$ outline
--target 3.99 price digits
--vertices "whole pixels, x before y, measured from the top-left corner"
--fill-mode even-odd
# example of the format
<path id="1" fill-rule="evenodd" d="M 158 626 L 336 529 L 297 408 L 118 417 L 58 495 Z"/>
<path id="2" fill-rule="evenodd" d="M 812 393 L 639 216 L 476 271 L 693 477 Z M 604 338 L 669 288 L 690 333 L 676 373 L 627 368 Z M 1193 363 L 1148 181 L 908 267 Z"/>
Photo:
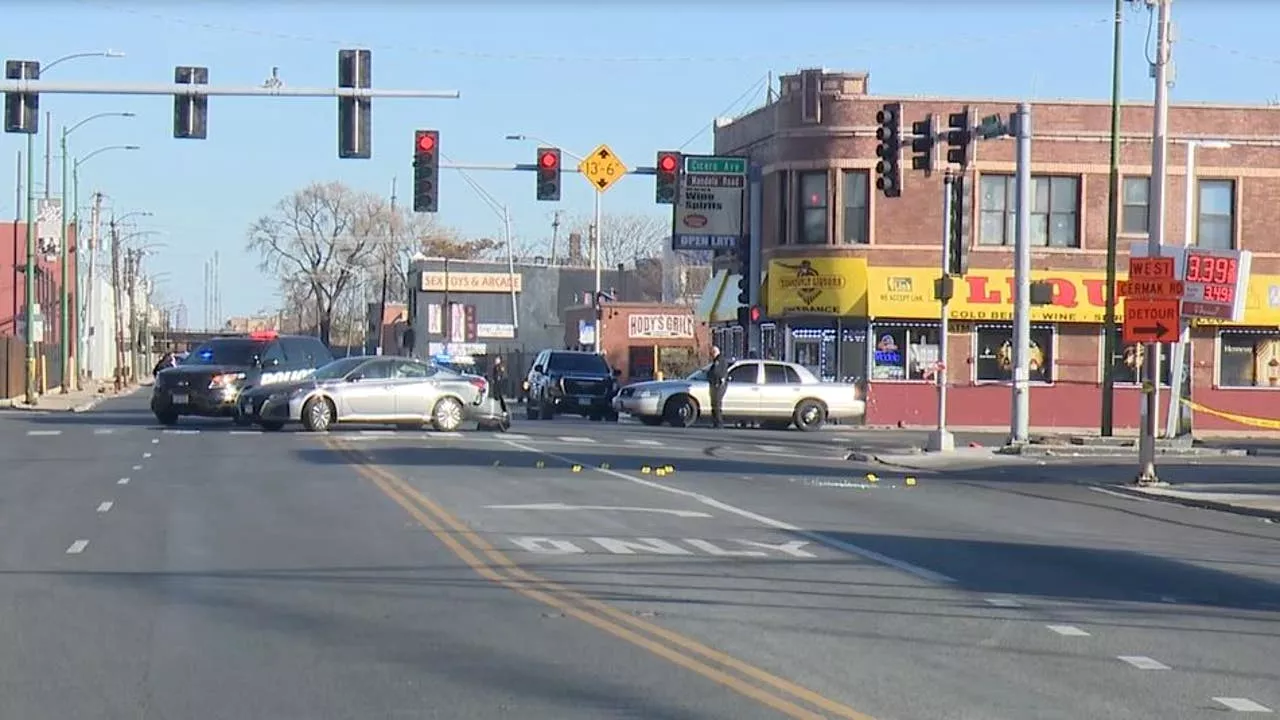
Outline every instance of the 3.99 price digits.
<path id="1" fill-rule="evenodd" d="M 1237 259 L 1229 257 L 1220 257 L 1204 255 L 1187 254 L 1187 264 L 1186 281 L 1193 283 L 1208 283 L 1226 285 L 1234 285 L 1237 278 Z"/>

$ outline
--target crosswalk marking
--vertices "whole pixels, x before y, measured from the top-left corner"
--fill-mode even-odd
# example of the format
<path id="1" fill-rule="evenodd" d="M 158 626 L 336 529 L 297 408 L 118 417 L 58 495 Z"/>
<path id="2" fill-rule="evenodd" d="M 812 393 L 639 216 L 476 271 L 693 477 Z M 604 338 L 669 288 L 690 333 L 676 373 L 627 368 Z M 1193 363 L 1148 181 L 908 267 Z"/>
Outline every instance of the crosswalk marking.
<path id="1" fill-rule="evenodd" d="M 596 443 L 594 439 L 586 437 L 566 436 L 557 437 L 557 439 L 563 442 L 574 443 Z"/>
<path id="2" fill-rule="evenodd" d="M 28 436 L 57 436 L 62 434 L 62 430 L 29 430 L 27 433 Z"/>
<path id="3" fill-rule="evenodd" d="M 92 432 L 96 435 L 104 435 L 113 434 L 116 430 L 113 428 L 97 428 Z"/>
<path id="4" fill-rule="evenodd" d="M 462 433 L 450 431 L 442 431 L 440 432 L 436 432 L 428 433 L 428 437 L 435 437 L 452 438 L 463 437 Z"/>
<path id="5" fill-rule="evenodd" d="M 628 444 L 644 446 L 661 446 L 662 444 L 660 441 L 644 439 L 626 439 Z"/>
<path id="6" fill-rule="evenodd" d="M 201 431 L 198 429 L 167 429 L 162 432 L 168 435 L 198 435 Z"/>

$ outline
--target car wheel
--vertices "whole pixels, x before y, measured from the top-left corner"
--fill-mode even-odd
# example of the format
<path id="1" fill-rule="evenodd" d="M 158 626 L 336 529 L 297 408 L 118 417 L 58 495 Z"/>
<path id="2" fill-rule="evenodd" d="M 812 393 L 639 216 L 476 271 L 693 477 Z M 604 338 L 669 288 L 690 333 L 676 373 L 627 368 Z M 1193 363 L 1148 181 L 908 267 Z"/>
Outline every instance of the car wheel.
<path id="1" fill-rule="evenodd" d="M 552 403 L 544 399 L 545 400 L 540 401 L 539 411 L 538 413 L 541 419 L 546 420 L 550 420 L 554 418 L 555 414 L 555 409 Z"/>
<path id="2" fill-rule="evenodd" d="M 646 426 L 657 426 L 661 425 L 664 419 L 662 416 L 638 416 L 639 421 Z"/>
<path id="3" fill-rule="evenodd" d="M 826 416 L 826 408 L 820 403 L 814 400 L 802 400 L 795 409 L 792 421 L 797 428 L 802 431 L 812 431 L 820 429 L 825 424 Z"/>
<path id="4" fill-rule="evenodd" d="M 284 423 L 280 421 L 263 421 L 259 423 L 262 429 L 266 431 L 273 432 L 279 431 L 283 429 Z"/>
<path id="5" fill-rule="evenodd" d="M 690 427 L 698 418 L 698 407 L 691 397 L 679 396 L 668 400 L 664 408 L 664 419 L 673 427 Z"/>
<path id="6" fill-rule="evenodd" d="M 539 420 L 539 409 L 531 402 L 526 404 L 526 418 L 529 420 Z"/>
<path id="7" fill-rule="evenodd" d="M 614 411 L 610 411 L 605 414 L 604 419 L 609 422 L 613 422 L 615 423 L 619 421 L 619 413 Z"/>
<path id="8" fill-rule="evenodd" d="M 432 425 L 435 430 L 443 432 L 454 432 L 461 426 L 463 419 L 463 406 L 456 398 L 446 397 L 438 401 L 432 411 Z"/>
<path id="9" fill-rule="evenodd" d="M 313 397 L 305 403 L 302 413 L 303 426 L 310 432 L 327 432 L 333 421 L 333 409 L 325 399 L 320 397 Z"/>
<path id="10" fill-rule="evenodd" d="M 170 426 L 177 424 L 179 417 L 178 413 L 171 411 L 162 411 L 156 412 L 154 414 L 158 422 L 163 425 Z"/>
<path id="11" fill-rule="evenodd" d="M 251 426 L 253 423 L 252 417 L 245 414 L 237 409 L 233 416 L 233 421 L 236 426 L 243 427 Z"/>

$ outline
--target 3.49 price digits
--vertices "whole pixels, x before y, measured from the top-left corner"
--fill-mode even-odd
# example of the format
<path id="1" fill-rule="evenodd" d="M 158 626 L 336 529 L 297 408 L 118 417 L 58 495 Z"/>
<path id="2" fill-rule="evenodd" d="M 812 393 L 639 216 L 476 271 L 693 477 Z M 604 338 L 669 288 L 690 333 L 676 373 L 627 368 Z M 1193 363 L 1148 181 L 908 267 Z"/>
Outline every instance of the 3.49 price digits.
<path id="1" fill-rule="evenodd" d="M 1237 278 L 1237 262 L 1235 258 L 1187 254 L 1187 264 L 1186 281 L 1193 283 L 1210 283 L 1222 285 L 1234 285 Z"/>
<path id="2" fill-rule="evenodd" d="M 1203 297 L 1205 301 L 1229 305 L 1234 303 L 1234 295 L 1235 289 L 1234 285 L 1214 284 L 1208 284 L 1203 286 Z"/>

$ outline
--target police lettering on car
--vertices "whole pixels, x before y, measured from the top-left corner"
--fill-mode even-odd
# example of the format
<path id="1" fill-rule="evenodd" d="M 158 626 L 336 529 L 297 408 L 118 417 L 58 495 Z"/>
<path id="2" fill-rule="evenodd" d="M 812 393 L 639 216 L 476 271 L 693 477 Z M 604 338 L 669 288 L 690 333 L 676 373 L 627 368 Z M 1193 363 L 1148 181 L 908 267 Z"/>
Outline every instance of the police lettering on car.
<path id="1" fill-rule="evenodd" d="M 258 384 L 264 385 L 294 382 L 299 381 L 311 376 L 315 371 L 314 367 L 313 369 L 299 369 L 284 371 L 276 371 L 263 373 Z"/>

